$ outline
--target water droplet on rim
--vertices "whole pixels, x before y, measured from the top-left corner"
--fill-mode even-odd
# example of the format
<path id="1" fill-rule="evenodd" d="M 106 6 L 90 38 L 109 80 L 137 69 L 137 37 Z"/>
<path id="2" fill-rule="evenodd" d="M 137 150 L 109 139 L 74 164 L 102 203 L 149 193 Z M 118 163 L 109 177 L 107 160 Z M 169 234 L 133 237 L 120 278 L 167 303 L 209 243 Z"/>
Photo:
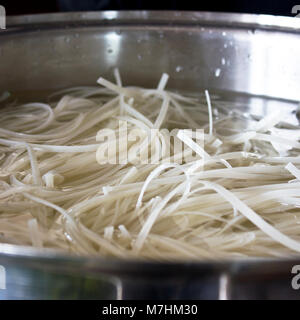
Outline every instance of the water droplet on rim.
<path id="1" fill-rule="evenodd" d="M 177 66 L 176 68 L 176 72 L 181 72 L 183 69 L 183 67 L 181 66 Z"/>
<path id="2" fill-rule="evenodd" d="M 221 70 L 222 69 L 218 68 L 215 70 L 215 76 L 218 77 L 220 76 Z"/>

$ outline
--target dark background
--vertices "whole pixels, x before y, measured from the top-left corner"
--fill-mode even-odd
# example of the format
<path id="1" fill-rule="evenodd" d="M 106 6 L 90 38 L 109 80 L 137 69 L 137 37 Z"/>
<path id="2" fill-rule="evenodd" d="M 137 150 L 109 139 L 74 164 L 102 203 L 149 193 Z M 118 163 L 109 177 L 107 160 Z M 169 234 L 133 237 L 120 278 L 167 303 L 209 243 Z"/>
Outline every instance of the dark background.
<path id="1" fill-rule="evenodd" d="M 14 0 L 0 1 L 0 4 L 6 8 L 7 15 L 42 13 L 52 12 L 71 11 L 114 10 L 184 10 L 229 12 L 250 13 L 270 14 L 277 15 L 294 16 L 291 12 L 293 6 L 300 5 L 300 0 L 247 0 L 229 0 L 218 3 L 217 0 L 212 0 L 208 1 L 198 0 L 191 1 L 185 0 L 161 0 L 157 3 L 153 0 L 135 0 L 131 1 L 127 0 L 38 0 L 20 0 L 18 1 Z"/>

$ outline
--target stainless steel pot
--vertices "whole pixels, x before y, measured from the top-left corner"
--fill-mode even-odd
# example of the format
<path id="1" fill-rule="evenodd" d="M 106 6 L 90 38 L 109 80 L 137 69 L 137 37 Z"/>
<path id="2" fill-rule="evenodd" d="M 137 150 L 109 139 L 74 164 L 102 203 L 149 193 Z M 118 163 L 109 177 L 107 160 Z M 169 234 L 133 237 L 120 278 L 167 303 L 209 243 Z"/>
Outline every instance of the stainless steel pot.
<path id="1" fill-rule="evenodd" d="M 195 92 L 204 88 L 228 93 L 235 97 L 238 92 L 247 98 L 248 110 L 263 114 L 279 106 L 291 107 L 300 99 L 300 19 L 268 16 L 236 14 L 220 14 L 204 12 L 107 12 L 56 14 L 13 17 L 7 19 L 7 29 L 0 32 L 0 90 L 35 93 L 84 84 L 93 84 L 100 75 L 111 79 L 113 67 L 118 66 L 127 85 L 134 84 L 153 87 L 164 71 L 170 74 L 169 88 Z M 300 298 L 299 291 L 292 288 L 292 267 L 300 263 L 300 258 L 282 259 L 253 259 L 247 260 L 158 263 L 154 262 L 132 261 L 63 255 L 49 250 L 44 251 L 0 244 L 0 267 L 0 277 L 6 276 L 6 289 L 0 289 L 0 299 L 126 299 L 130 298 L 175 299 L 193 299 Z"/>

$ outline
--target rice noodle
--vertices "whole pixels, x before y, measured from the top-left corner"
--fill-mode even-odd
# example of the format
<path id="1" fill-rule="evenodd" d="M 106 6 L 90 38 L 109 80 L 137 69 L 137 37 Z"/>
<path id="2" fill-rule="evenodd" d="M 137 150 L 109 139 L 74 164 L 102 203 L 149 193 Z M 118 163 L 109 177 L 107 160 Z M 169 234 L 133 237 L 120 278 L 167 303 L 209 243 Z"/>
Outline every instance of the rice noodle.
<path id="1" fill-rule="evenodd" d="M 3 94 L 0 98 L 2 107 L 0 113 L 0 242 L 61 250 L 77 254 L 112 256 L 123 258 L 170 259 L 213 259 L 243 257 L 290 256 L 300 253 L 300 127 L 282 123 L 282 113 L 275 112 L 263 118 L 246 116 L 233 104 L 214 99 L 206 90 L 203 97 L 191 97 L 166 90 L 169 75 L 163 74 L 156 88 L 125 87 L 118 69 L 113 70 L 116 83 L 100 78 L 96 81 L 103 87 L 78 87 L 63 90 L 52 95 L 50 103 L 5 104 L 9 94 Z M 202 145 L 185 130 L 204 129 Z M 140 136 L 137 140 L 127 140 L 126 133 L 131 137 Z M 177 128 L 176 134 L 171 137 L 167 133 Z M 176 143 L 180 142 L 184 148 L 177 148 Z M 111 149 L 112 144 L 118 146 L 117 150 Z M 110 137 L 110 145 L 104 138 Z"/>

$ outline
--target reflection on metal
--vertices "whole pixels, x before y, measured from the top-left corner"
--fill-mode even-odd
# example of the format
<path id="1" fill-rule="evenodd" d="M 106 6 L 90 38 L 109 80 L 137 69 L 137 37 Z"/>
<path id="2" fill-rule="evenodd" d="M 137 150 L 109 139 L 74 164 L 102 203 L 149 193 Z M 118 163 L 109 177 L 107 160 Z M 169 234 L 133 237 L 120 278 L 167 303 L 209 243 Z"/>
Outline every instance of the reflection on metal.
<path id="1" fill-rule="evenodd" d="M 105 53 L 106 57 L 106 62 L 107 60 L 108 65 L 116 66 L 117 68 L 120 53 L 120 49 L 121 43 L 122 40 L 121 35 L 116 32 L 110 32 L 105 35 L 105 44 L 107 49 Z"/>
<path id="2" fill-rule="evenodd" d="M 118 11 L 106 11 L 105 18 L 106 19 L 111 20 L 116 19 L 118 15 L 117 12 Z"/>
<path id="3" fill-rule="evenodd" d="M 5 290 L 6 288 L 6 271 L 4 266 L 0 265 L 0 290 Z"/>
<path id="4" fill-rule="evenodd" d="M 231 296 L 230 295 L 230 278 L 228 274 L 223 274 L 220 276 L 219 289 L 219 300 L 230 300 Z"/>
<path id="5" fill-rule="evenodd" d="M 116 300 L 123 300 L 123 289 L 122 282 L 121 280 L 117 280 L 116 282 L 116 286 L 117 294 Z"/>
<path id="6" fill-rule="evenodd" d="M 4 6 L 0 5 L 0 29 L 6 29 L 6 11 Z"/>

